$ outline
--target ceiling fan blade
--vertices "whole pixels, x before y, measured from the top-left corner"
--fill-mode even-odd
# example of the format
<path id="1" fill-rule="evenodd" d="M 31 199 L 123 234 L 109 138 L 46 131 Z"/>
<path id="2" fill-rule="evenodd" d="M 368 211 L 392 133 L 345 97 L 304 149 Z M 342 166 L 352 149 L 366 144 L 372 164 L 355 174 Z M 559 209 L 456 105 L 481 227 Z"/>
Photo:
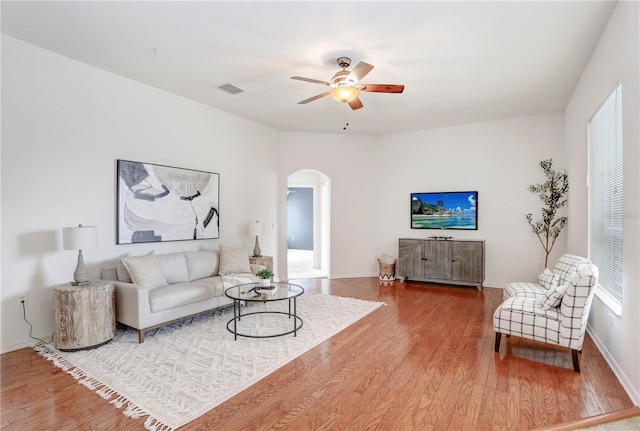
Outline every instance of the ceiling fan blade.
<path id="1" fill-rule="evenodd" d="M 363 104 L 361 100 L 357 96 L 351 100 L 347 102 L 352 109 L 352 110 L 356 110 L 362 108 L 363 106 Z"/>
<path id="2" fill-rule="evenodd" d="M 306 99 L 302 101 L 298 102 L 298 104 L 306 104 L 326 96 L 330 94 L 329 92 L 324 92 L 326 93 L 319 94 L 310 98 Z"/>
<path id="3" fill-rule="evenodd" d="M 368 84 L 364 85 L 357 86 L 360 91 L 368 92 L 391 93 L 402 93 L 404 89 L 404 85 L 382 84 Z"/>
<path id="4" fill-rule="evenodd" d="M 355 67 L 350 73 L 346 79 L 354 82 L 358 82 L 372 70 L 374 66 L 364 62 L 359 62 Z"/>
<path id="5" fill-rule="evenodd" d="M 308 78 L 301 77 L 297 76 L 294 76 L 290 78 L 296 80 L 297 80 L 314 83 L 325 85 L 332 85 L 328 82 L 319 80 Z"/>

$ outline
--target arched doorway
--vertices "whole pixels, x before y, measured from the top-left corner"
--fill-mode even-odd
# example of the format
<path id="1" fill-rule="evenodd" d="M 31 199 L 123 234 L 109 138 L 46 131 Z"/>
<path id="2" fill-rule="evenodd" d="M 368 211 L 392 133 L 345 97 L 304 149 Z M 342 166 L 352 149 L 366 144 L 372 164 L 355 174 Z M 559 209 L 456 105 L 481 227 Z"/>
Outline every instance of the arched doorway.
<path id="1" fill-rule="evenodd" d="M 330 213 L 330 178 L 323 173 L 315 170 L 305 169 L 291 174 L 287 179 L 287 271 L 289 279 L 304 278 L 319 278 L 328 277 L 330 273 L 329 263 Z"/>

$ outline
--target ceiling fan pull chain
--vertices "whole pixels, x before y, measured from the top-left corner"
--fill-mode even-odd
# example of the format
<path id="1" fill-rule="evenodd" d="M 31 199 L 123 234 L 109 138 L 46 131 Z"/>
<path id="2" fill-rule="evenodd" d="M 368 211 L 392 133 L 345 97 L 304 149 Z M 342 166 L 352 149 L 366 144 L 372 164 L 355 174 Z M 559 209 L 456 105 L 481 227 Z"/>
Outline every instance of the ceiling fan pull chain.
<path id="1" fill-rule="evenodd" d="M 344 118 L 343 123 L 344 121 L 343 130 L 347 131 L 346 130 L 349 125 L 348 120 L 348 112 L 347 105 L 348 104 L 344 103 Z"/>

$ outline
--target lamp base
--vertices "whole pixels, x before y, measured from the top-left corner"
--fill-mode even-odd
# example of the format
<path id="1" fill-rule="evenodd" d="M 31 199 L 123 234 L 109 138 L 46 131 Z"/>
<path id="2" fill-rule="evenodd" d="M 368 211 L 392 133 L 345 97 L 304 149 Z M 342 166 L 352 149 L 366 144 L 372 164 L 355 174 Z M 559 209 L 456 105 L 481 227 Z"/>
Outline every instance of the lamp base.
<path id="1" fill-rule="evenodd" d="M 256 234 L 255 246 L 253 252 L 253 257 L 261 257 L 261 250 L 259 244 L 258 237 Z"/>

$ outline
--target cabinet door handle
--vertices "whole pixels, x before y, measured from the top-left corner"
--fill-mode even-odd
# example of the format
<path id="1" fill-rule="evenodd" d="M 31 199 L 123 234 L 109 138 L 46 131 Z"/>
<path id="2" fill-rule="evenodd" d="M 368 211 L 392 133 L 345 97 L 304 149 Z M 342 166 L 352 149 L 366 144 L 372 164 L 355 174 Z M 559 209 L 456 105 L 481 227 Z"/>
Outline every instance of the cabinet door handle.
<path id="1" fill-rule="evenodd" d="M 427 261 L 429 259 L 427 258 L 422 258 L 423 261 Z"/>

